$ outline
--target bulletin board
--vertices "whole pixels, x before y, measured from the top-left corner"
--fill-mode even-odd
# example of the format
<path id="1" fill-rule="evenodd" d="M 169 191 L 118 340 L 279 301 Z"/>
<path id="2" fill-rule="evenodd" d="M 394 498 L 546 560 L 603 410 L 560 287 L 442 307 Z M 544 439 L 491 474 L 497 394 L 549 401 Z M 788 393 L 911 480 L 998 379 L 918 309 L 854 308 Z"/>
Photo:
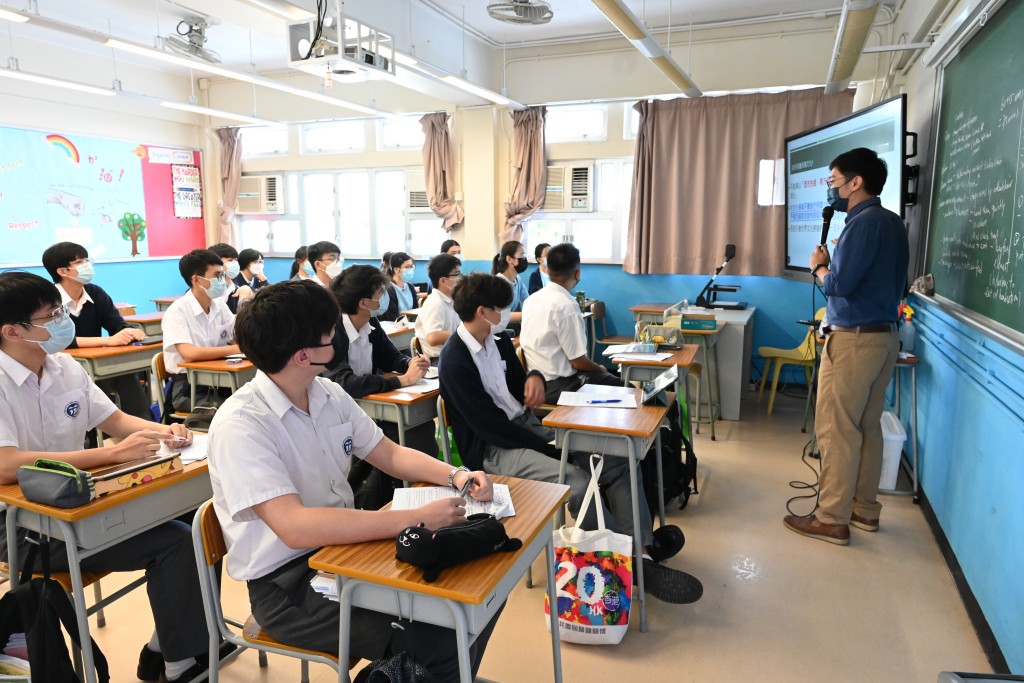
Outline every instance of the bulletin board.
<path id="1" fill-rule="evenodd" d="M 0 129 L 0 265 L 39 263 L 43 251 L 58 240 L 82 243 L 96 260 L 110 260 L 175 257 L 205 245 L 205 229 L 202 212 L 201 153 L 197 150 L 169 147 L 58 132 L 6 127 Z"/>

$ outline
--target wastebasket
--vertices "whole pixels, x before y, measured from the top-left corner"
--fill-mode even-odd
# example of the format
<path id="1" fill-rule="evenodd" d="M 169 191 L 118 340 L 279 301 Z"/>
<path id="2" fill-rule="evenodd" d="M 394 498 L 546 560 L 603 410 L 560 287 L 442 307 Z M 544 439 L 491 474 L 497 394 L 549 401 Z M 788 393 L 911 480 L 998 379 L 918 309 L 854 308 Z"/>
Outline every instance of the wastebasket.
<path id="1" fill-rule="evenodd" d="M 906 433 L 902 424 L 896 414 L 890 411 L 884 411 L 881 417 L 881 424 L 883 435 L 883 452 L 881 476 L 879 486 L 879 490 L 894 490 L 896 487 L 903 446 L 906 440 Z"/>

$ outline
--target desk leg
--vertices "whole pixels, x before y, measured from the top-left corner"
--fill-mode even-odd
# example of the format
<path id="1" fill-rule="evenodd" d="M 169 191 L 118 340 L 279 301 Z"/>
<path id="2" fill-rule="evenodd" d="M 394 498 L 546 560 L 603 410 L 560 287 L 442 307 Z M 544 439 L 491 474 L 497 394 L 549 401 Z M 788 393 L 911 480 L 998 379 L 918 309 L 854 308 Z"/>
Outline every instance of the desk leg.
<path id="1" fill-rule="evenodd" d="M 656 463 L 658 500 L 658 509 L 660 526 L 664 527 L 666 523 L 665 518 L 664 492 L 663 481 L 663 465 L 661 455 L 662 451 L 661 434 L 661 428 L 659 427 L 656 433 L 654 455 Z"/>
<path id="2" fill-rule="evenodd" d="M 551 635 L 555 683 L 562 683 L 562 673 L 560 649 L 560 635 L 558 618 L 557 597 L 554 562 L 555 552 L 552 530 L 548 534 L 548 540 L 546 547 L 547 590 L 550 608 L 549 613 L 549 626 Z"/>
<path id="3" fill-rule="evenodd" d="M 87 607 L 85 603 L 85 594 L 76 539 L 73 527 L 69 522 L 58 521 L 65 539 L 69 567 L 72 583 L 72 596 L 81 643 L 81 648 L 85 679 L 87 683 L 95 683 L 97 676 L 93 657 L 91 635 L 89 631 Z"/>
<path id="4" fill-rule="evenodd" d="M 912 471 L 914 502 L 918 504 L 920 500 L 919 491 L 919 469 L 917 435 L 918 431 L 917 424 L 917 401 L 916 378 L 916 366 L 911 365 L 911 406 L 912 414 L 911 418 L 912 434 L 911 450 L 912 454 Z"/>
<path id="5" fill-rule="evenodd" d="M 442 600 L 448 606 L 452 614 L 455 625 L 455 629 L 460 675 L 460 683 L 473 683 L 470 659 L 468 627 L 463 609 L 458 603 L 452 600 Z"/>
<path id="6" fill-rule="evenodd" d="M 339 656 L 338 677 L 339 683 L 350 683 L 348 664 L 350 657 L 350 645 L 348 635 L 351 630 L 351 619 L 352 595 L 358 582 L 351 580 L 345 581 L 340 575 L 336 575 L 336 585 L 339 596 L 340 619 L 339 624 Z"/>
<path id="7" fill-rule="evenodd" d="M 638 460 L 634 440 L 626 436 L 628 448 L 628 462 L 630 477 L 631 497 L 633 517 L 634 569 L 637 574 L 637 583 L 640 606 L 640 632 L 647 632 L 646 604 L 645 593 L 645 581 L 642 563 L 642 540 L 640 527 L 639 506 L 639 494 L 637 478 L 637 466 Z"/>
<path id="8" fill-rule="evenodd" d="M 194 410 L 196 403 L 196 387 L 195 374 L 193 370 L 187 368 L 187 376 L 190 386 L 190 410 Z"/>

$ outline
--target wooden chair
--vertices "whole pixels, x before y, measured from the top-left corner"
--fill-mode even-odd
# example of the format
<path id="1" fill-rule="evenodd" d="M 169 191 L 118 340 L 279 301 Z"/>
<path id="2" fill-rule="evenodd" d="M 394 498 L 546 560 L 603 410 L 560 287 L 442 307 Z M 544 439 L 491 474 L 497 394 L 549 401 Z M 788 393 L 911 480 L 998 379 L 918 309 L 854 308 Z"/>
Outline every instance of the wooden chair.
<path id="1" fill-rule="evenodd" d="M 410 355 L 414 358 L 419 355 L 423 355 L 422 347 L 419 338 L 416 336 L 414 334 L 410 342 Z"/>
<path id="2" fill-rule="evenodd" d="M 542 405 L 532 409 L 535 415 L 542 417 L 553 411 L 558 405 L 545 403 Z M 529 370 L 527 365 L 525 351 L 521 346 L 516 349 L 518 359 L 525 370 Z"/>
<path id="3" fill-rule="evenodd" d="M 293 647 L 279 642 L 264 631 L 251 614 L 243 625 L 225 616 L 222 609 L 216 564 L 225 558 L 227 550 L 221 527 L 213 506 L 213 501 L 209 500 L 200 506 L 193 520 L 192 537 L 209 637 L 209 682 L 214 683 L 218 681 L 220 667 L 235 658 L 245 649 L 253 649 L 259 652 L 260 667 L 267 667 L 266 652 L 301 659 L 301 683 L 309 683 L 309 662 L 323 663 L 338 671 L 338 659 L 336 654 Z M 238 649 L 222 661 L 218 657 L 220 639 L 236 644 Z M 229 625 L 242 630 L 239 636 Z"/>
<path id="4" fill-rule="evenodd" d="M 437 414 L 439 430 L 442 446 L 442 455 L 445 463 L 449 465 L 453 464 L 451 449 L 451 442 L 449 436 L 447 418 L 445 404 L 443 398 L 439 395 L 437 399 Z"/>
<path id="5" fill-rule="evenodd" d="M 168 372 L 166 368 L 162 351 L 154 355 L 151 364 L 151 369 L 153 376 L 156 380 L 158 385 L 157 398 L 158 406 L 162 418 L 165 408 L 165 394 L 166 382 L 172 378 L 172 375 Z M 175 410 L 170 414 L 170 419 L 183 421 L 188 417 L 189 412 Z"/>
<path id="6" fill-rule="evenodd" d="M 800 345 L 791 349 L 783 349 L 772 347 L 759 347 L 758 352 L 766 361 L 759 388 L 758 397 L 758 403 L 761 399 L 770 369 L 774 361 L 774 371 L 768 406 L 768 415 L 772 413 L 780 371 L 784 365 L 795 365 L 803 368 L 809 392 L 812 384 L 812 372 L 817 356 L 816 328 L 810 325 L 808 331 Z M 826 308 L 822 307 L 815 314 L 815 320 L 820 321 L 824 315 Z"/>
<path id="7" fill-rule="evenodd" d="M 591 305 L 590 310 L 592 315 L 591 319 L 592 323 L 592 330 L 596 331 L 596 325 L 600 321 L 601 329 L 601 336 L 596 338 L 596 342 L 591 354 L 593 357 L 596 353 L 596 344 L 606 345 L 621 344 L 629 343 L 634 341 L 634 335 L 619 335 L 609 336 L 607 332 L 606 323 L 607 317 L 605 303 L 602 301 L 594 301 Z"/>

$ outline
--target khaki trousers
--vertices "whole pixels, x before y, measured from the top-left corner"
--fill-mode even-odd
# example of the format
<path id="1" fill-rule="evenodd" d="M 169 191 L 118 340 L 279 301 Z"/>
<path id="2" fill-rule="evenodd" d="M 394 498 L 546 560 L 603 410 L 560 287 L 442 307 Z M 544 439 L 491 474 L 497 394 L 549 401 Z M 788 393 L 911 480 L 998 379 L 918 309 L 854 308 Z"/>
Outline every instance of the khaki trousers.
<path id="1" fill-rule="evenodd" d="M 819 500 L 815 516 L 821 522 L 829 524 L 849 524 L 852 512 L 867 519 L 878 519 L 881 506 L 876 500 L 882 465 L 883 437 L 880 421 L 883 410 L 886 388 L 891 378 L 897 357 L 899 342 L 897 333 L 868 333 L 834 332 L 828 336 L 822 354 L 815 422 L 822 466 L 819 482 Z"/>

